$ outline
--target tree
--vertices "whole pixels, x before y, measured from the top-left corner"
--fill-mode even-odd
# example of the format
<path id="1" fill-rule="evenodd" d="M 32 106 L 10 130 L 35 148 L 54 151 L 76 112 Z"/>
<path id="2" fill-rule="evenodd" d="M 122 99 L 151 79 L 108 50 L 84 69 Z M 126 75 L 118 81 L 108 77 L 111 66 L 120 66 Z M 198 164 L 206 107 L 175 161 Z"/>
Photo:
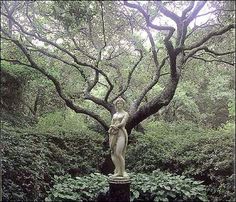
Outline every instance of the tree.
<path id="1" fill-rule="evenodd" d="M 227 63 L 231 65 L 235 65 L 230 61 L 226 61 L 225 56 L 235 53 L 231 50 L 217 52 L 216 44 L 216 37 L 222 37 L 227 34 L 232 37 L 235 26 L 233 22 L 220 21 L 219 16 L 223 12 L 230 16 L 233 10 L 227 7 L 222 3 L 208 13 L 198 14 L 207 3 L 206 1 L 193 2 L 165 2 L 157 1 L 140 3 L 118 2 L 79 2 L 37 2 L 3 1 L 1 9 L 2 22 L 1 31 L 2 46 L 6 49 L 1 56 L 2 64 L 10 63 L 24 66 L 39 72 L 52 82 L 59 96 L 69 108 L 78 113 L 84 114 L 94 119 L 107 131 L 109 127 L 109 123 L 95 111 L 90 110 L 83 102 L 87 100 L 109 112 L 110 116 L 116 111 L 113 102 L 117 97 L 122 96 L 130 103 L 129 109 L 130 117 L 126 127 L 128 132 L 144 120 L 169 104 L 174 95 L 184 68 L 187 69 L 190 59 L 196 59 L 210 61 L 204 54 L 210 54 L 214 61 Z M 60 76 L 67 70 L 71 69 L 66 78 L 69 84 L 71 79 L 81 84 L 77 92 L 70 93 Z M 141 92 L 133 92 L 135 77 L 139 77 L 138 73 L 143 71 L 137 67 L 142 67 L 144 72 L 152 73 L 146 76 L 137 88 Z M 148 100 L 146 98 L 149 93 L 159 82 L 161 77 L 164 81 L 165 85 L 163 89 Z M 207 16 L 213 13 L 215 17 L 200 25 L 190 26 L 198 18 L 203 15 Z M 138 31 L 142 31 L 147 34 L 151 50 L 144 46 Z M 150 59 L 152 67 L 147 71 L 145 66 Z M 169 19 L 164 25 L 160 23 L 164 18 Z M 174 22 L 174 26 L 166 25 L 171 20 Z M 102 86 L 103 91 L 98 94 L 98 89 Z M 209 7 L 213 8 L 210 2 Z M 200 52 L 202 57 L 198 56 Z"/>

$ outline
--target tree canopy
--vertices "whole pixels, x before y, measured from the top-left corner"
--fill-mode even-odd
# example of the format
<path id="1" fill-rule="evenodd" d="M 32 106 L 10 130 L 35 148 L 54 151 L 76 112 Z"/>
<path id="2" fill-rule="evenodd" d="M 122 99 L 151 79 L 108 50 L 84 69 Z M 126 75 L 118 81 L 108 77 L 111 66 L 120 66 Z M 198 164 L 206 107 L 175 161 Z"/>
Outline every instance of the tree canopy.
<path id="1" fill-rule="evenodd" d="M 39 73 L 47 78 L 42 81 L 47 85 L 53 84 L 61 100 L 63 100 L 66 106 L 78 113 L 84 114 L 94 119 L 107 131 L 109 124 L 109 118 L 115 111 L 113 101 L 121 95 L 127 102 L 130 118 L 126 127 L 129 132 L 137 125 L 150 116 L 157 113 L 163 106 L 167 106 L 173 98 L 180 80 L 185 77 L 192 77 L 191 73 L 200 67 L 198 61 L 212 64 L 210 71 L 215 73 L 222 63 L 226 69 L 235 65 L 234 60 L 234 45 L 226 40 L 234 37 L 234 17 L 233 2 L 219 2 L 195 1 L 187 2 L 157 1 L 140 2 L 116 1 L 39 1 L 35 2 L 29 1 L 3 1 L 1 9 L 1 33 L 2 47 L 1 62 L 6 69 L 11 65 L 15 65 L 17 69 L 27 68 L 32 72 Z M 210 91 L 216 91 L 221 79 L 215 79 L 216 87 Z M 187 105 L 188 99 L 181 97 L 181 102 Z M 204 76 L 204 64 L 201 70 Z"/>

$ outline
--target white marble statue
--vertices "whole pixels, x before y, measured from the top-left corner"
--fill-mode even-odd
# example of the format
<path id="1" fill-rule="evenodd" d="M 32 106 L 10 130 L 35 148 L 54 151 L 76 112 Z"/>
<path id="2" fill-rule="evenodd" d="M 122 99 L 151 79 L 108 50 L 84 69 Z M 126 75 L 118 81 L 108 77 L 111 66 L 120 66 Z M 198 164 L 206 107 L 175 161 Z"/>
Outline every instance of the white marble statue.
<path id="1" fill-rule="evenodd" d="M 109 131 L 109 144 L 111 151 L 111 157 L 113 162 L 115 166 L 114 175 L 110 176 L 113 177 L 128 177 L 127 173 L 125 171 L 125 154 L 128 141 L 128 135 L 125 126 L 127 122 L 129 116 L 127 112 L 123 110 L 125 102 L 124 98 L 119 97 L 114 103 L 116 107 L 116 113 L 113 115 L 110 127 L 108 133 Z"/>

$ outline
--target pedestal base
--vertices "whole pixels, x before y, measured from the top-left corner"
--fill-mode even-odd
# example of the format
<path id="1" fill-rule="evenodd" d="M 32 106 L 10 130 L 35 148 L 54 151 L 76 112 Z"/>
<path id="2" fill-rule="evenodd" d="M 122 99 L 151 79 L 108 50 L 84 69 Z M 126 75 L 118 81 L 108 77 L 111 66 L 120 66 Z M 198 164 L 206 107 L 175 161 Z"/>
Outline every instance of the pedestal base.
<path id="1" fill-rule="evenodd" d="M 130 202 L 130 178 L 128 177 L 110 177 L 108 181 L 109 183 L 109 202 Z"/>

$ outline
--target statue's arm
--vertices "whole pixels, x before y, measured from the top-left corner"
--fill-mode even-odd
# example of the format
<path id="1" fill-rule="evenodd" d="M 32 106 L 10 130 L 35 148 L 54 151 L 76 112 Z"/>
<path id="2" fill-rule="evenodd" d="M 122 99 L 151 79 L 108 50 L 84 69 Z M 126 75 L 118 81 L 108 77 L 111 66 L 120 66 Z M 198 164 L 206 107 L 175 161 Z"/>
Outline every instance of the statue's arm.
<path id="1" fill-rule="evenodd" d="M 114 115 L 112 118 L 110 127 L 114 127 L 115 126 L 114 123 L 115 123 L 114 120 Z"/>
<path id="2" fill-rule="evenodd" d="M 125 127 L 125 126 L 127 122 L 129 117 L 128 113 L 127 112 L 124 116 L 124 117 L 121 122 L 122 123 L 117 124 L 116 127 L 121 128 L 121 127 Z"/>
<path id="3" fill-rule="evenodd" d="M 114 126 L 114 120 L 112 116 L 111 124 L 108 131 L 110 134 L 110 132 L 112 128 L 116 128 L 115 124 Z"/>

